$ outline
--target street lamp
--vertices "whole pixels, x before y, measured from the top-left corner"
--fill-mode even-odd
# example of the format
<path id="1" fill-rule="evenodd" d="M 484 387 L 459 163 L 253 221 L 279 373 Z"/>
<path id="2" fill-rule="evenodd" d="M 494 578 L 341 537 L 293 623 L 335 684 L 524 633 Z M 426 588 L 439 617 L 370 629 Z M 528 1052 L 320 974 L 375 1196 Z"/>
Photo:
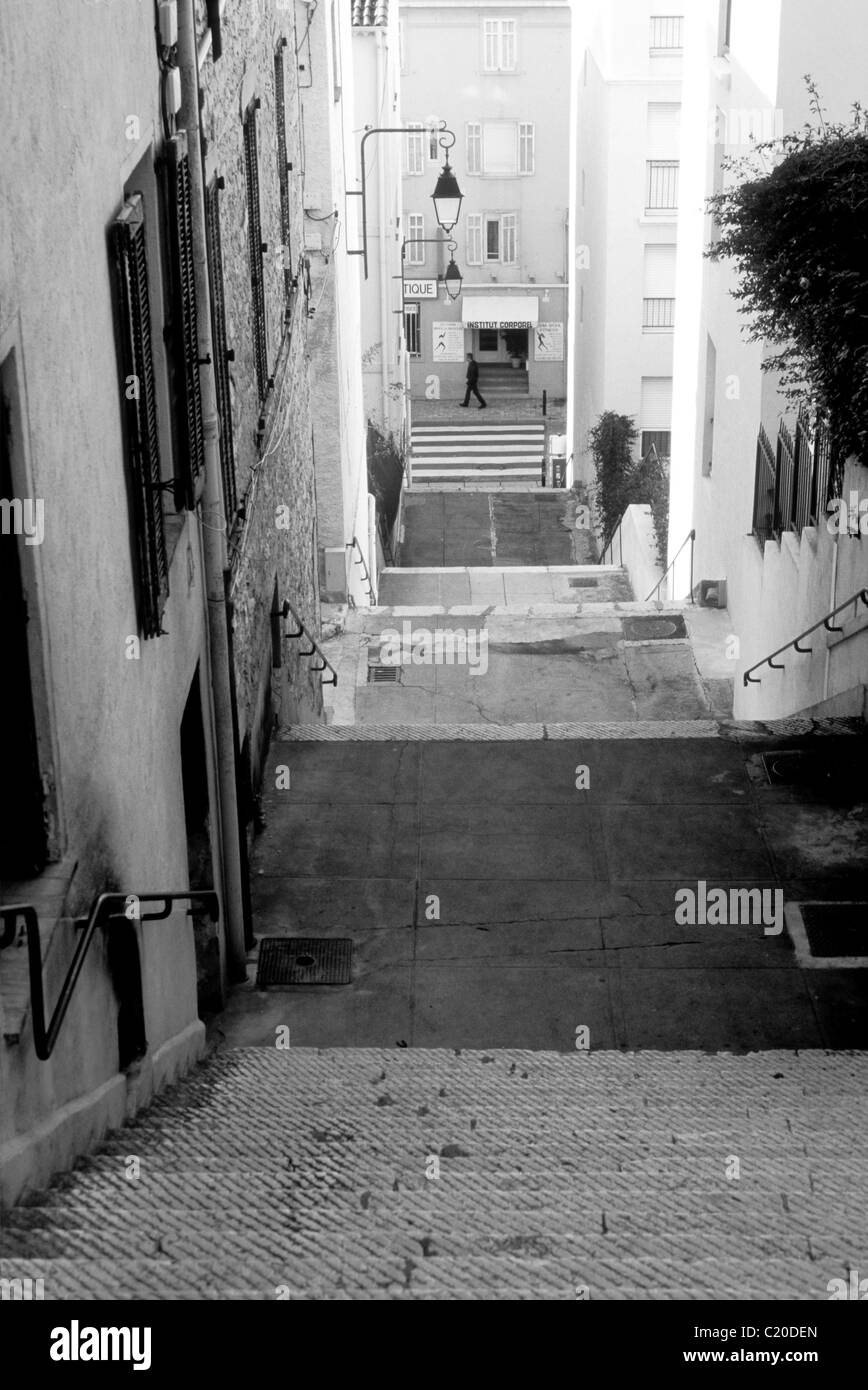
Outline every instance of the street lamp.
<path id="1" fill-rule="evenodd" d="M 433 244 L 443 246 L 450 251 L 450 261 L 447 267 L 442 280 L 445 290 L 451 301 L 455 301 L 461 292 L 463 281 L 460 270 L 454 259 L 454 252 L 458 244 L 453 240 L 445 241 L 441 238 L 428 238 L 406 239 L 401 243 L 402 273 L 402 301 L 403 293 L 404 270 L 406 255 L 406 246 Z"/>
<path id="2" fill-rule="evenodd" d="M 447 234 L 452 231 L 458 220 L 463 196 L 449 162 L 448 151 L 454 146 L 456 137 L 452 132 L 444 130 L 437 143 L 446 151 L 446 160 L 432 195 L 437 223 Z"/>
<path id="3" fill-rule="evenodd" d="M 448 233 L 453 229 L 458 219 L 463 196 L 449 162 L 447 158 L 432 195 L 437 221 L 441 228 Z M 347 190 L 348 195 L 360 196 L 362 200 L 362 249 L 348 249 L 349 255 L 362 255 L 364 259 L 364 278 L 368 279 L 367 222 L 366 218 L 367 206 L 365 144 L 369 137 L 383 133 L 405 134 L 419 129 L 415 126 L 368 128 L 362 138 L 360 151 L 361 173 L 361 190 Z M 437 131 L 440 146 L 448 152 L 456 142 L 455 134 L 447 128 L 445 121 L 440 121 Z"/>

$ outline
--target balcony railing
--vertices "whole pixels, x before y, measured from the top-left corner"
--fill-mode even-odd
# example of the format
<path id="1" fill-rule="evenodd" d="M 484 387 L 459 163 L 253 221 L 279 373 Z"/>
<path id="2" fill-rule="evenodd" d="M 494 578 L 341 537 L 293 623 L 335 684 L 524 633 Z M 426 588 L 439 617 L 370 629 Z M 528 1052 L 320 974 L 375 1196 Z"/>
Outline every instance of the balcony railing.
<path id="1" fill-rule="evenodd" d="M 652 54 L 664 52 L 681 52 L 683 45 L 682 35 L 683 27 L 683 15 L 674 15 L 672 16 L 652 16 L 650 20 L 650 26 L 649 49 Z"/>
<path id="2" fill-rule="evenodd" d="M 646 213 L 678 210 L 678 184 L 679 164 L 678 160 L 646 161 L 647 172 Z"/>
<path id="3" fill-rule="evenodd" d="M 675 298 L 645 297 L 643 301 L 643 332 L 668 332 L 673 330 L 674 322 Z"/>
<path id="4" fill-rule="evenodd" d="M 760 427 L 757 444 L 752 532 L 763 546 L 768 539 L 779 539 L 783 532 L 792 531 L 799 535 L 805 526 L 821 524 L 826 518 L 828 501 L 841 489 L 841 471 L 838 461 L 833 462 L 827 426 L 820 420 L 811 421 L 808 411 L 803 407 L 799 411 L 793 433 L 782 420 L 774 447 L 764 428 Z"/>

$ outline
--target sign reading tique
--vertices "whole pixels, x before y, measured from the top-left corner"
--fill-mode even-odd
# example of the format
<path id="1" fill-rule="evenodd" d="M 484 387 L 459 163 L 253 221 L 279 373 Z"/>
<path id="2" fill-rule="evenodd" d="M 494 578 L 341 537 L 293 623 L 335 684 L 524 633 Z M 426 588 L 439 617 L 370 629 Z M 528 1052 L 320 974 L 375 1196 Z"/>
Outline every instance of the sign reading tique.
<path id="1" fill-rule="evenodd" d="M 424 299 L 437 299 L 437 279 L 426 279 L 410 280 L 404 279 L 403 284 L 403 293 L 405 298 Z"/>

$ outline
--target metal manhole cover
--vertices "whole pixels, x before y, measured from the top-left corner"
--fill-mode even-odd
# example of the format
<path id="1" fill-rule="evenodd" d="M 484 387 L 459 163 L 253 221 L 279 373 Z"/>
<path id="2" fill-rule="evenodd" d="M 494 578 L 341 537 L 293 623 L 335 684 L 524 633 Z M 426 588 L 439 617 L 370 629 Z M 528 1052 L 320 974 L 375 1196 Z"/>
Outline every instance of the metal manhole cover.
<path id="1" fill-rule="evenodd" d="M 300 985 L 350 984 L 352 980 L 352 939 L 264 937 L 260 941 L 257 977 L 257 987 Z"/>
<path id="2" fill-rule="evenodd" d="M 622 623 L 625 640 L 635 641 L 658 640 L 676 638 L 685 638 L 687 634 L 683 614 L 674 614 L 670 616 L 624 618 Z"/>
<path id="3" fill-rule="evenodd" d="M 828 904 L 801 904 L 801 913 L 813 957 L 864 957 L 868 952 L 868 904 Z"/>

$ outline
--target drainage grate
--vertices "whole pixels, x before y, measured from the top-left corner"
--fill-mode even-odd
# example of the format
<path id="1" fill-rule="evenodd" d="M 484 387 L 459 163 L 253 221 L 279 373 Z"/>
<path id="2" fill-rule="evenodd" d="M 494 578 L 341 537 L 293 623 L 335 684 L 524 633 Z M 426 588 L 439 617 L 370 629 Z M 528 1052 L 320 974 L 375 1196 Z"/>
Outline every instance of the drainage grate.
<path id="1" fill-rule="evenodd" d="M 568 586 L 572 588 L 594 588 L 598 586 L 599 580 L 595 578 L 586 578 L 572 577 L 568 579 Z"/>
<path id="2" fill-rule="evenodd" d="M 367 669 L 368 677 L 368 683 L 390 683 L 395 684 L 400 683 L 400 667 L 396 665 L 384 666 L 369 664 Z"/>
<path id="3" fill-rule="evenodd" d="M 632 641 L 658 640 L 676 638 L 685 638 L 687 634 L 683 614 L 674 614 L 670 616 L 650 617 L 634 617 L 622 619 L 625 640 Z"/>
<path id="4" fill-rule="evenodd" d="M 762 754 L 762 762 L 771 785 L 792 785 L 827 790 L 847 788 L 855 780 L 856 770 L 852 762 L 843 763 L 838 756 L 833 758 L 826 754 L 796 750 Z"/>
<path id="5" fill-rule="evenodd" d="M 868 954 L 868 903 L 822 904 L 801 904 L 801 912 L 811 952 L 814 957 L 862 957 Z"/>
<path id="6" fill-rule="evenodd" d="M 257 989 L 272 986 L 350 984 L 352 979 L 352 939 L 341 939 L 266 937 L 261 939 L 257 975 Z"/>

